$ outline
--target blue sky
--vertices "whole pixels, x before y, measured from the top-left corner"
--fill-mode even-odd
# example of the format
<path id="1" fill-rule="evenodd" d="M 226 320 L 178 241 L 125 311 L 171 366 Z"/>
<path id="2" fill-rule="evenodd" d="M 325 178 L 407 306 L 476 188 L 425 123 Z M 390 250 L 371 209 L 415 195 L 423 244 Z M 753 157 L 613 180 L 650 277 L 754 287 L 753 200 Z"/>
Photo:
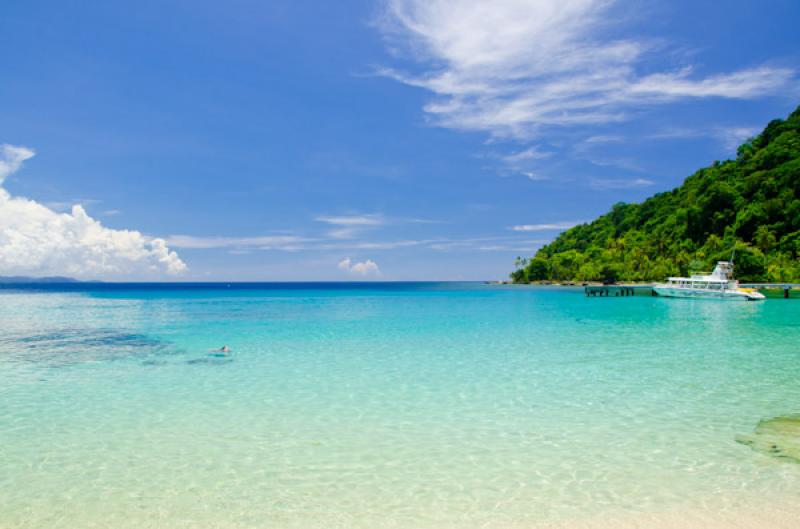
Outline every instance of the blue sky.
<path id="1" fill-rule="evenodd" d="M 637 201 L 677 185 L 695 169 L 735 154 L 735 146 L 774 118 L 784 117 L 800 103 L 800 4 L 787 0 L 760 2 L 645 2 L 593 0 L 399 1 L 160 1 L 87 3 L 13 0 L 4 3 L 0 26 L 0 49 L 5 50 L 0 90 L 0 275 L 62 273 L 83 278 L 197 280 L 501 279 L 508 274 L 517 255 L 529 255 L 567 226 L 596 217 L 618 201 Z"/>

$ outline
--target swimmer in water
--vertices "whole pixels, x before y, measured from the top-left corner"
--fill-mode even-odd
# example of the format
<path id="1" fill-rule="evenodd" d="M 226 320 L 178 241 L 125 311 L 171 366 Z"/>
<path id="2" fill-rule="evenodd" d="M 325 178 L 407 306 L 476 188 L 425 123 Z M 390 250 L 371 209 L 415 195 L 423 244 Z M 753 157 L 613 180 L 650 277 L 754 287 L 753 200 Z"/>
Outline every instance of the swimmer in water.
<path id="1" fill-rule="evenodd" d="M 224 345 L 224 346 L 218 349 L 216 349 L 210 350 L 209 356 L 214 357 L 226 357 L 231 351 L 230 347 L 226 345 Z"/>

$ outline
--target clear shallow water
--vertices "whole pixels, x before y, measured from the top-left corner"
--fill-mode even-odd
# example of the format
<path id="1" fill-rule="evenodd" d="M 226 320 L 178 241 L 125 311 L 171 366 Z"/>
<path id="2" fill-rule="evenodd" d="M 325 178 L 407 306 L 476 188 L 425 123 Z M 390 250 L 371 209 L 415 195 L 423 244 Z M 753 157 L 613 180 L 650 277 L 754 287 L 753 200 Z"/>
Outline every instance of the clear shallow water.
<path id="1" fill-rule="evenodd" d="M 0 527 L 294 527 L 505 527 L 596 516 L 634 514 L 684 508 L 717 508 L 800 493 L 800 465 L 760 454 L 735 440 L 751 433 L 760 419 L 800 413 L 800 302 L 779 300 L 745 304 L 643 297 L 588 299 L 578 290 L 451 284 L 385 284 L 381 285 L 274 285 L 231 288 L 84 288 L 0 291 Z M 208 354 L 225 343 L 235 351 L 227 358 Z"/>

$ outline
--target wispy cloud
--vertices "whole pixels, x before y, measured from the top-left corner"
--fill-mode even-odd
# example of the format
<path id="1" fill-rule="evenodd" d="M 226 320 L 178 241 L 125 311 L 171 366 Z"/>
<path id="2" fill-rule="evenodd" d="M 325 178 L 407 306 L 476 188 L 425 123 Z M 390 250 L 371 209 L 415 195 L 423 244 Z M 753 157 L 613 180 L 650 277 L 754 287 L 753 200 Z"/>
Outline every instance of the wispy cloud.
<path id="1" fill-rule="evenodd" d="M 362 236 L 370 231 L 383 226 L 407 224 L 437 224 L 441 221 L 420 218 L 406 217 L 389 217 L 381 213 L 372 213 L 370 214 L 334 215 L 322 215 L 315 217 L 316 221 L 330 225 L 334 228 L 327 231 L 326 235 L 331 238 L 344 240 L 349 239 L 353 239 Z"/>
<path id="2" fill-rule="evenodd" d="M 529 146 L 528 148 L 505 154 L 495 154 L 490 156 L 496 159 L 500 162 L 501 166 L 500 172 L 508 174 L 519 174 L 524 176 L 533 181 L 549 180 L 549 177 L 540 173 L 537 169 L 539 162 L 552 157 L 556 153 L 544 150 L 538 146 Z"/>
<path id="3" fill-rule="evenodd" d="M 598 135 L 594 135 L 587 138 L 584 141 L 585 144 L 594 145 L 600 144 L 619 143 L 624 142 L 625 140 L 624 136 L 617 134 L 602 134 Z"/>
<path id="4" fill-rule="evenodd" d="M 317 216 L 315 220 L 332 225 L 349 227 L 356 226 L 377 226 L 385 224 L 385 220 L 383 216 L 379 214 L 367 214 L 365 215 L 351 215 L 329 216 Z"/>
<path id="5" fill-rule="evenodd" d="M 34 150 L 21 146 L 16 146 L 8 144 L 2 144 L 0 147 L 0 185 L 2 185 L 6 178 L 11 174 L 19 170 L 25 160 L 32 158 L 35 154 Z"/>
<path id="6" fill-rule="evenodd" d="M 549 231 L 568 229 L 582 223 L 584 221 L 560 221 L 562 222 L 533 224 L 517 225 L 509 227 L 508 229 L 513 231 L 522 232 Z"/>
<path id="7" fill-rule="evenodd" d="M 544 159 L 551 157 L 555 153 L 543 151 L 538 147 L 533 146 L 521 151 L 502 156 L 502 159 L 509 164 L 515 164 L 526 161 Z"/>
<path id="8" fill-rule="evenodd" d="M 726 150 L 733 151 L 746 141 L 759 133 L 761 129 L 754 127 L 743 127 L 719 127 L 715 128 L 714 133 L 715 137 L 720 141 Z"/>
<path id="9" fill-rule="evenodd" d="M 680 127 L 668 127 L 663 129 L 654 131 L 643 136 L 643 139 L 650 140 L 675 139 L 685 139 L 696 138 L 709 133 L 706 131 L 702 131 L 695 129 Z"/>
<path id="10" fill-rule="evenodd" d="M 249 254 L 254 251 L 314 252 L 349 251 L 356 252 L 371 251 L 380 252 L 411 248 L 421 248 L 439 251 L 477 251 L 530 250 L 533 246 L 548 242 L 546 238 L 533 240 L 513 235 L 457 238 L 445 237 L 438 237 L 414 239 L 364 240 L 342 240 L 326 234 L 316 237 L 306 237 L 291 235 L 273 235 L 246 237 L 204 237 L 181 235 L 174 235 L 167 238 L 167 243 L 173 247 L 183 249 L 225 249 L 230 255 Z M 517 232 L 532 231 L 563 230 L 580 222 L 561 222 L 560 223 L 520 226 L 508 229 Z"/>
<path id="11" fill-rule="evenodd" d="M 772 93 L 788 84 L 794 74 L 792 69 L 760 66 L 731 73 L 720 74 L 700 79 L 690 79 L 693 67 L 686 67 L 676 72 L 658 73 L 641 78 L 630 86 L 631 94 L 655 98 L 649 102 L 661 102 L 684 98 L 693 98 L 716 97 L 736 99 L 749 99 L 763 96 L 765 92 Z"/>
<path id="12" fill-rule="evenodd" d="M 324 223 L 335 227 L 327 232 L 328 236 L 335 239 L 352 239 L 370 229 L 386 224 L 385 218 L 380 214 L 362 214 L 360 215 L 338 215 L 332 216 L 324 215 L 315 217 L 316 221 Z"/>
<path id="13" fill-rule="evenodd" d="M 184 235 L 172 235 L 167 238 L 167 243 L 171 246 L 178 248 L 193 249 L 236 248 L 255 248 L 267 250 L 285 250 L 292 251 L 305 248 L 305 245 L 317 239 L 285 235 L 274 235 L 247 237 L 203 237 Z"/>
<path id="14" fill-rule="evenodd" d="M 426 244 L 427 248 L 443 252 L 454 251 L 466 252 L 483 251 L 531 251 L 537 247 L 548 242 L 550 239 L 535 239 L 521 238 L 517 236 L 509 237 L 483 237 L 460 239 L 444 239 Z"/>
<path id="15" fill-rule="evenodd" d="M 400 248 L 418 246 L 428 243 L 431 240 L 425 240 L 403 239 L 405 240 L 381 241 L 366 241 L 353 243 L 345 245 L 339 244 L 327 245 L 327 248 L 331 249 L 348 248 L 365 250 L 363 249 L 374 250 L 390 250 Z"/>
<path id="16" fill-rule="evenodd" d="M 644 169 L 637 160 L 630 157 L 611 157 L 587 156 L 587 160 L 594 165 L 602 167 L 615 167 L 629 171 L 636 172 L 642 172 Z"/>
<path id="17" fill-rule="evenodd" d="M 699 129 L 674 127 L 668 128 L 648 134 L 644 139 L 651 140 L 662 140 L 666 139 L 679 140 L 687 140 L 706 137 L 709 137 L 719 142 L 725 150 L 734 151 L 741 144 L 759 133 L 761 128 L 752 126 L 730 125 L 728 126 L 717 126 L 709 128 Z"/>
<path id="18" fill-rule="evenodd" d="M 645 187 L 653 185 L 655 182 L 651 180 L 643 178 L 637 178 L 633 179 L 592 179 L 589 184 L 591 188 L 598 190 L 606 190 L 631 189 Z"/>
<path id="19" fill-rule="evenodd" d="M 628 119 L 635 109 L 684 99 L 717 98 L 750 99 L 781 92 L 794 80 L 795 72 L 788 68 L 764 65 L 705 76 L 690 68 L 642 74 L 642 63 L 657 53 L 658 48 L 645 39 L 611 36 L 625 29 L 614 20 L 623 20 L 621 9 L 629 10 L 636 6 L 620 0 L 495 0 L 387 0 L 385 14 L 381 27 L 390 47 L 407 51 L 425 70 L 419 75 L 385 67 L 380 73 L 404 83 L 429 90 L 436 96 L 423 109 L 435 124 L 456 129 L 487 132 L 495 137 L 530 139 L 539 136 L 545 127 L 565 127 L 603 124 Z"/>

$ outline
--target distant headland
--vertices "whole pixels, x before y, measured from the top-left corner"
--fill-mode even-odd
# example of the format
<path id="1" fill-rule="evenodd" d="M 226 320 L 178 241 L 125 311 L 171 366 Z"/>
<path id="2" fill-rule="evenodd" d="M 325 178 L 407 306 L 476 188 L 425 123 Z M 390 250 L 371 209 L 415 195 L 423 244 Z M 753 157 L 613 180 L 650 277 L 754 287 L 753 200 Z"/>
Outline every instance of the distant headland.
<path id="1" fill-rule="evenodd" d="M 12 276 L 11 276 L 0 276 L 0 284 L 45 284 L 76 283 L 83 282 L 73 278 L 57 276 L 45 277 Z"/>

